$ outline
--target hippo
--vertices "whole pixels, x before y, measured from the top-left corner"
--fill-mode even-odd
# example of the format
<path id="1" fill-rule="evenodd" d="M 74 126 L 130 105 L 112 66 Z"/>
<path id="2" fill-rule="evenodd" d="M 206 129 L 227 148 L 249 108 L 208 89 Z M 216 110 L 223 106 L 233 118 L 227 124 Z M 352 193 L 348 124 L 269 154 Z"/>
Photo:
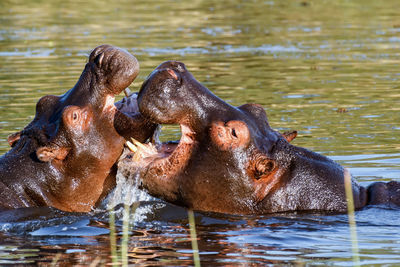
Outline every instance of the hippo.
<path id="1" fill-rule="evenodd" d="M 127 177 L 139 177 L 141 187 L 154 196 L 175 204 L 199 211 L 235 214 L 263 214 L 280 212 L 307 211 L 347 212 L 347 206 L 344 183 L 346 170 L 340 165 L 327 157 L 290 143 L 296 136 L 298 132 L 279 133 L 270 127 L 264 107 L 256 104 L 244 104 L 236 108 L 216 96 L 194 78 L 182 62 L 169 61 L 161 64 L 152 72 L 143 84 L 138 95 L 139 112 L 150 121 L 156 124 L 180 124 L 181 136 L 179 142 L 151 143 L 144 144 L 135 139 L 130 146 L 132 151 L 119 161 L 119 171 Z M 400 182 L 376 183 L 366 188 L 351 180 L 355 209 L 360 209 L 370 204 L 400 205 Z"/>
<path id="2" fill-rule="evenodd" d="M 12 149 L 0 157 L 0 211 L 19 208 L 49 206 L 63 211 L 88 212 L 100 202 L 115 185 L 116 163 L 122 152 L 126 138 L 134 137 L 144 142 L 153 132 L 153 124 L 143 118 L 137 110 L 136 94 L 126 98 L 114 105 L 114 97 L 131 84 L 138 74 L 139 66 L 137 59 L 125 50 L 108 45 L 101 45 L 93 50 L 85 67 L 76 85 L 61 96 L 50 95 L 44 96 L 37 102 L 35 118 L 23 130 L 9 136 L 8 141 Z"/>

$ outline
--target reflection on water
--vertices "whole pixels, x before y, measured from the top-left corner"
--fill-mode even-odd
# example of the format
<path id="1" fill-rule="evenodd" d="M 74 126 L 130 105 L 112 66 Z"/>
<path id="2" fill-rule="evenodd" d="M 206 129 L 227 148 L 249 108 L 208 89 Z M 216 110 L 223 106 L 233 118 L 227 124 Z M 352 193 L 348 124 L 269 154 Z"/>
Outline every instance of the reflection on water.
<path id="1" fill-rule="evenodd" d="M 353 175 L 364 185 L 380 180 L 400 179 L 400 86 L 400 22 L 397 15 L 398 1 L 206 1 L 135 1 L 119 0 L 110 2 L 94 1 L 37 1 L 8 0 L 0 2 L 0 153 L 8 151 L 7 135 L 21 129 L 33 118 L 36 101 L 45 94 L 61 94 L 74 85 L 83 68 L 91 49 L 104 42 L 123 47 L 137 56 L 141 64 L 141 73 L 130 88 L 137 89 L 148 74 L 164 60 L 175 59 L 183 61 L 196 78 L 233 106 L 255 101 L 265 107 L 272 127 L 281 131 L 295 129 L 300 133 L 294 144 L 306 147 L 329 156 L 350 169 Z M 206 265 L 253 264 L 267 263 L 288 264 L 351 265 L 351 249 L 346 216 L 330 214 L 288 214 L 246 218 L 208 214 L 196 214 L 201 261 Z M 41 263 L 98 264 L 110 262 L 108 213 L 100 210 L 88 215 L 63 213 L 51 210 L 24 210 L 23 215 L 1 213 L 0 263 Z M 132 220 L 134 225 L 129 243 L 129 258 L 132 263 L 145 263 L 153 265 L 189 265 L 193 263 L 186 211 L 140 196 L 151 202 L 143 202 Z M 357 212 L 358 232 L 361 262 L 367 264 L 399 264 L 399 211 L 374 207 Z M 166 128 L 167 139 L 180 136 L 175 128 Z M 117 218 L 122 212 L 117 205 Z M 117 220 L 117 228 L 121 231 L 121 223 Z"/>
<path id="2" fill-rule="evenodd" d="M 223 265 L 235 263 L 258 264 L 310 263 L 323 265 L 330 264 L 341 266 L 348 265 L 352 255 L 348 224 L 346 215 L 310 213 L 296 213 L 259 216 L 232 216 L 213 214 L 196 213 L 197 234 L 201 260 L 204 265 Z M 77 215 L 65 213 L 61 220 L 53 219 L 44 224 L 44 217 L 38 218 L 31 217 L 21 222 L 12 223 L 13 227 L 0 234 L 4 243 L 0 248 L 0 263 L 45 263 L 51 261 L 57 256 L 57 263 L 80 264 L 87 264 L 95 260 L 102 264 L 110 261 L 109 239 L 106 233 L 109 226 L 106 213 L 99 212 L 88 215 Z M 128 253 L 130 263 L 157 265 L 189 265 L 193 264 L 190 236 L 186 210 L 157 201 L 155 202 L 142 202 L 138 212 L 146 216 L 139 222 L 135 222 L 130 233 Z M 383 263 L 391 263 L 395 264 L 399 262 L 398 229 L 399 209 L 385 209 L 381 207 L 371 207 L 357 213 L 358 231 L 358 239 L 361 258 L 365 264 Z M 47 213 L 48 217 L 57 217 L 45 208 L 41 213 Z M 117 217 L 121 218 L 122 207 L 115 210 Z M 117 220 L 117 229 L 121 232 L 122 222 Z M 7 223 L 0 223 L 3 227 Z"/>

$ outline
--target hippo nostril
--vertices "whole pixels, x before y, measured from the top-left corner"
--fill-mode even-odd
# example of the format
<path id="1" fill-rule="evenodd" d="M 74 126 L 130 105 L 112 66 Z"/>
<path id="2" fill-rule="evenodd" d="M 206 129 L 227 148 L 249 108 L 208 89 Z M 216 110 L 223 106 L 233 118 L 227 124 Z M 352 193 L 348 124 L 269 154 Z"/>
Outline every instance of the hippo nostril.
<path id="1" fill-rule="evenodd" d="M 99 54 L 95 57 L 94 62 L 98 67 L 101 67 L 104 56 L 104 53 L 103 52 Z"/>
<path id="2" fill-rule="evenodd" d="M 237 138 L 238 137 L 236 133 L 235 129 L 232 129 L 232 135 Z"/>
<path id="3" fill-rule="evenodd" d="M 113 47 L 109 45 L 102 45 L 100 46 L 99 46 L 92 50 L 92 51 L 89 57 L 89 62 L 95 62 L 95 59 L 99 57 L 99 55 L 104 54 L 104 52 L 108 49 Z"/>

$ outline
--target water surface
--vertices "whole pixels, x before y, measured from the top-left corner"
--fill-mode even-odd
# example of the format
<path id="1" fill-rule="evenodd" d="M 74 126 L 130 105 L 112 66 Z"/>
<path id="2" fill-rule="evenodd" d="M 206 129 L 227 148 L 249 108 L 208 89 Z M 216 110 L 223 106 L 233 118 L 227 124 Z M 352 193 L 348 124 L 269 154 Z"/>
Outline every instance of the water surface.
<path id="1" fill-rule="evenodd" d="M 91 50 L 100 44 L 107 43 L 125 48 L 139 59 L 142 72 L 130 88 L 136 90 L 151 71 L 163 61 L 173 59 L 182 60 L 195 77 L 219 96 L 234 105 L 255 102 L 265 106 L 272 127 L 281 131 L 296 129 L 299 133 L 293 144 L 306 147 L 330 157 L 347 167 L 361 184 L 366 185 L 375 181 L 400 180 L 400 24 L 397 1 L 202 1 L 87 1 L 29 1 L 8 0 L 0 2 L 0 153 L 8 151 L 7 136 L 22 129 L 34 116 L 36 100 L 47 94 L 62 94 L 76 83 Z M 334 214 L 276 214 L 253 217 L 244 217 L 197 213 L 196 218 L 201 261 L 204 265 L 275 264 L 352 265 L 352 255 L 347 216 Z M 33 209 L 31 216 L 12 223 L 2 222 L 0 226 L 0 263 L 27 263 L 50 264 L 54 262 L 80 264 L 110 262 L 108 213 L 101 209 L 90 214 L 66 214 L 50 209 Z M 143 199 L 133 219 L 129 242 L 129 262 L 156 265 L 192 265 L 193 261 L 186 210 L 164 204 L 157 200 Z M 400 265 L 399 210 L 372 206 L 356 213 L 361 264 Z M 165 139 L 179 138 L 179 131 L 172 127 L 164 129 Z M 117 218 L 121 218 L 122 208 L 116 209 Z M 121 222 L 117 220 L 117 231 L 121 231 Z"/>

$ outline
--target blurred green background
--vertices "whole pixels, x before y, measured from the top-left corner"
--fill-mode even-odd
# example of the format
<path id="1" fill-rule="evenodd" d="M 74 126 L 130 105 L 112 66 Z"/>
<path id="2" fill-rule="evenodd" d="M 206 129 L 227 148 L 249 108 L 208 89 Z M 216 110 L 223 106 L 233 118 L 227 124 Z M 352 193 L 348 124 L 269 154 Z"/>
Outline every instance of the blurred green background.
<path id="1" fill-rule="evenodd" d="M 153 68 L 165 60 L 175 59 L 183 61 L 196 78 L 229 103 L 236 105 L 251 102 L 262 104 L 266 108 L 271 126 L 278 130 L 297 129 L 300 134 L 294 143 L 332 156 L 349 167 L 360 167 L 361 154 L 380 162 L 361 164 L 364 167 L 387 167 L 397 174 L 382 175 L 391 178 L 399 174 L 400 152 L 400 89 L 398 81 L 400 77 L 400 20 L 397 1 L 202 1 L 57 1 L 4 1 L 0 2 L 0 153 L 8 150 L 6 136 L 21 129 L 33 118 L 36 100 L 47 94 L 61 94 L 73 86 L 80 74 L 92 48 L 104 43 L 120 46 L 137 56 L 141 65 L 141 73 L 130 89 L 136 90 Z M 164 134 L 179 138 L 179 133 L 175 128 L 167 129 Z M 354 155 L 358 161 L 353 165 Z"/>

